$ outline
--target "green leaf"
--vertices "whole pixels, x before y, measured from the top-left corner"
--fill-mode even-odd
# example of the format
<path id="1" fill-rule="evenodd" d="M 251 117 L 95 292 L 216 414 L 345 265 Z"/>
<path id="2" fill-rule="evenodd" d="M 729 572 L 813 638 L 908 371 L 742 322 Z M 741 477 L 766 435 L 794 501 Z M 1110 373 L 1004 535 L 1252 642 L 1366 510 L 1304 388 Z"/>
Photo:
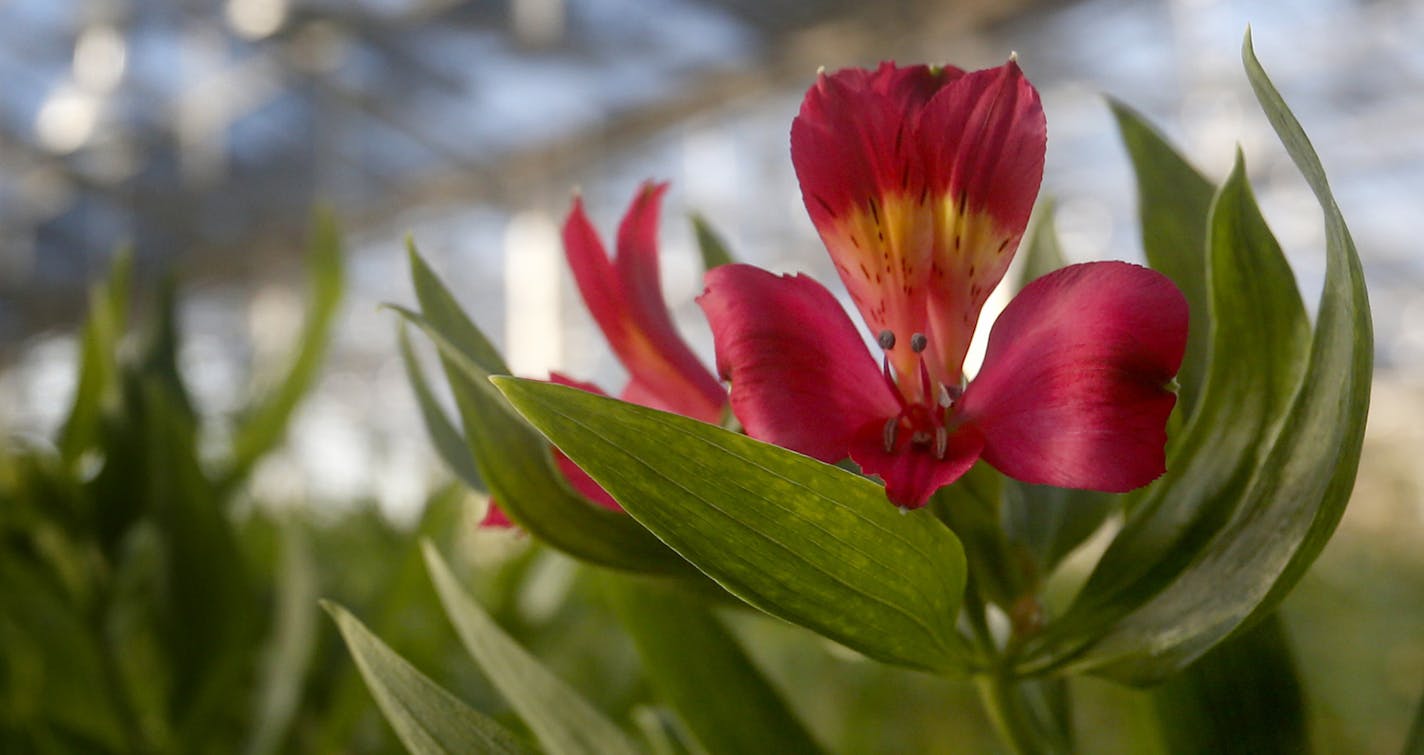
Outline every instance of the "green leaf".
<path id="1" fill-rule="evenodd" d="M 164 636 L 174 674 L 173 696 L 179 741 L 196 750 L 195 742 L 222 734 L 217 724 L 239 700 L 245 700 L 242 683 L 253 660 L 258 599 L 232 525 L 210 481 L 204 475 L 197 458 L 194 421 L 176 405 L 164 383 L 153 377 L 128 375 L 126 388 L 131 414 L 141 419 L 138 441 L 143 453 L 139 487 L 124 492 L 145 497 L 160 534 L 165 559 Z"/>
<path id="2" fill-rule="evenodd" d="M 1116 623 L 1075 665 L 1130 682 L 1156 682 L 1187 665 L 1220 641 L 1272 610 L 1313 562 L 1343 514 L 1357 471 L 1368 405 L 1373 364 L 1373 335 L 1363 272 L 1353 244 L 1311 145 L 1254 57 L 1248 36 L 1243 52 L 1249 78 L 1261 104 L 1295 162 L 1315 191 L 1325 215 L 1327 258 L 1325 282 L 1304 375 L 1279 431 L 1267 435 L 1249 477 L 1220 492 L 1237 501 L 1229 518 L 1201 548 L 1180 575 L 1150 600 Z M 1243 420 L 1237 414 L 1215 428 L 1219 444 L 1237 442 L 1235 426 Z M 1238 368 L 1248 353 L 1220 352 Z M 1251 393 L 1253 400 L 1269 404 L 1274 393 Z M 1173 474 L 1176 486 L 1187 478 Z"/>
<path id="3" fill-rule="evenodd" d="M 1054 226 L 1055 201 L 1049 197 L 1043 197 L 1035 208 L 1033 214 L 1033 221 L 1028 235 L 1021 247 L 1022 266 L 1015 286 L 1015 290 L 1020 290 L 1029 283 L 1038 278 L 1066 266 L 1067 262 Z"/>
<path id="4" fill-rule="evenodd" d="M 432 544 L 427 541 L 422 543 L 427 569 L 448 617 L 467 650 L 551 755 L 596 755 L 637 754 L 638 749 L 617 726 L 504 633 L 484 611 L 470 599 Z"/>
<path id="5" fill-rule="evenodd" d="M 1024 483 L 1005 477 L 1001 518 L 1003 530 L 1010 540 L 1023 546 L 1033 557 L 1039 580 L 1047 576 L 1064 557 L 1096 531 L 1117 506 L 1118 498 L 1101 492 L 1058 488 Z M 1067 265 L 1053 223 L 1055 206 L 1052 200 L 1045 198 L 1035 210 L 1036 219 L 1024 247 L 1024 262 L 1019 281 L 1019 288 L 1040 277 Z"/>
<path id="6" fill-rule="evenodd" d="M 1194 411 L 1205 377 L 1210 321 L 1209 317 L 1205 261 L 1208 212 L 1213 200 L 1214 188 L 1210 182 L 1178 155 L 1164 139 L 1134 111 L 1122 103 L 1110 99 L 1110 105 L 1136 173 L 1143 248 L 1150 266 L 1171 278 L 1181 289 L 1189 304 L 1189 334 L 1185 357 L 1178 376 L 1180 412 L 1189 417 Z"/>
<path id="7" fill-rule="evenodd" d="M 91 747 L 112 751 L 142 749 L 142 744 L 126 713 L 123 696 L 113 686 L 99 682 L 108 680 L 104 651 L 99 638 L 50 570 L 8 548 L 0 552 L 0 650 L 0 704 L 4 704 L 4 727 L 18 724 L 29 729 L 50 723 L 88 740 Z"/>
<path id="8" fill-rule="evenodd" d="M 106 406 L 117 404 L 119 393 L 117 354 L 120 340 L 123 336 L 128 312 L 129 290 L 132 283 L 132 254 L 126 249 L 115 254 L 107 279 L 91 287 L 89 295 L 89 310 L 80 343 L 79 374 L 72 408 L 60 432 L 58 444 L 62 458 L 69 464 L 74 464 L 83 452 L 94 446 L 99 440 L 101 416 Z"/>
<path id="9" fill-rule="evenodd" d="M 639 651 L 644 672 L 661 699 L 671 705 L 707 753 L 734 755 L 747 752 L 814 753 L 821 749 L 714 613 L 701 602 L 650 581 L 609 575 L 604 583 L 611 602 Z"/>
<path id="10" fill-rule="evenodd" d="M 401 356 L 429 435 L 437 452 L 448 468 L 471 489 L 484 491 L 484 483 L 462 433 L 448 417 L 436 399 L 429 385 L 424 372 L 410 342 L 407 325 L 401 323 L 398 337 Z"/>
<path id="11" fill-rule="evenodd" d="M 1151 693 L 1167 752 L 1185 755 L 1204 753 L 1267 755 L 1274 753 L 1285 755 L 1311 752 L 1304 695 L 1282 622 L 1275 612 L 1250 630 L 1219 645 Z"/>
<path id="12" fill-rule="evenodd" d="M 296 520 L 288 518 L 280 522 L 282 552 L 277 573 L 276 596 L 272 630 L 260 661 L 259 680 L 253 700 L 255 712 L 246 749 L 247 755 L 261 755 L 279 751 L 302 701 L 302 695 L 316 640 L 317 568 L 304 534 Z"/>
<path id="13" fill-rule="evenodd" d="M 571 489 L 553 464 L 549 444 L 509 407 L 503 397 L 488 381 L 490 375 L 508 373 L 503 360 L 459 307 L 454 298 L 423 261 L 412 244 L 409 250 L 412 275 L 423 312 L 418 314 L 397 306 L 390 308 L 423 330 L 437 347 L 465 429 L 465 438 L 480 475 L 505 512 L 532 535 L 578 558 L 605 566 L 633 571 L 668 574 L 692 574 L 689 566 L 628 516 L 596 506 Z"/>
<path id="14" fill-rule="evenodd" d="M 694 213 L 691 218 L 699 251 L 705 270 L 710 270 L 718 266 L 735 263 L 735 259 L 728 249 L 722 238 L 700 214 Z"/>
<path id="15" fill-rule="evenodd" d="M 405 747 L 417 755 L 438 755 L 462 753 L 531 753 L 535 752 L 492 719 L 472 709 L 421 673 L 393 651 L 343 608 L 324 600 L 322 605 L 335 621 L 362 675 L 386 718 Z"/>
<path id="16" fill-rule="evenodd" d="M 967 651 L 954 625 L 966 581 L 964 554 L 956 537 L 928 512 L 903 513 L 887 502 L 882 487 L 858 475 L 711 425 L 562 386 L 497 377 L 494 382 L 524 416 L 614 496 L 639 522 L 730 592 L 763 611 L 801 625 L 874 658 L 888 662 L 938 671 L 964 670 Z"/>
<path id="17" fill-rule="evenodd" d="M 274 389 L 243 412 L 232 441 L 232 457 L 219 485 L 224 491 L 244 479 L 259 459 L 271 451 L 282 441 L 297 406 L 317 380 L 336 321 L 344 286 L 341 238 L 334 217 L 327 211 L 315 215 L 307 257 L 309 282 L 308 305 L 305 322 L 296 342 L 295 353 L 288 361 L 290 367 Z"/>
<path id="18" fill-rule="evenodd" d="M 182 378 L 178 363 L 181 338 L 177 306 L 177 283 L 173 275 L 168 275 L 160 282 L 153 322 L 149 331 L 140 369 L 143 373 L 155 379 L 166 388 L 175 406 L 190 417 L 194 416 L 193 405 Z"/>
<path id="19" fill-rule="evenodd" d="M 1081 645 L 1101 635 L 1102 631 L 1171 583 L 1231 519 L 1290 407 L 1309 347 L 1309 324 L 1292 272 L 1258 208 L 1248 182 L 1242 158 L 1238 162 L 1212 205 L 1209 274 L 1212 331 L 1207 373 L 1198 411 L 1192 416 L 1168 459 L 1169 474 L 1144 492 L 1120 532 L 1104 554 L 1069 611 L 1041 641 L 1053 642 L 1069 631 Z"/>

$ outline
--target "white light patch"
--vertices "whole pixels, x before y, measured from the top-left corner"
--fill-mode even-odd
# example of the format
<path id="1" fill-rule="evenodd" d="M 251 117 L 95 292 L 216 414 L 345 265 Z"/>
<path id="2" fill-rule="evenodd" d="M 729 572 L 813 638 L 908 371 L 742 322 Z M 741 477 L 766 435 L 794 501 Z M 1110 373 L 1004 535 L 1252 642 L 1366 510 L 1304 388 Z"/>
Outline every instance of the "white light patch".
<path id="1" fill-rule="evenodd" d="M 126 63 L 126 45 L 124 39 L 114 27 L 106 25 L 98 25 L 86 29 L 79 37 L 75 45 L 72 64 L 74 78 L 79 85 L 93 92 L 108 92 L 118 85 L 122 78 Z"/>
<path id="2" fill-rule="evenodd" d="M 234 31 L 247 38 L 254 40 L 266 37 L 277 31 L 286 20 L 288 8 L 286 0 L 228 0 L 225 11 L 226 19 Z"/>
<path id="3" fill-rule="evenodd" d="M 505 248 L 506 354 L 508 365 L 514 374 L 541 377 L 563 365 L 563 346 L 560 326 L 562 250 L 558 228 L 546 214 L 526 211 L 513 217 L 506 228 L 504 243 Z"/>
<path id="4" fill-rule="evenodd" d="M 57 154 L 65 154 L 73 152 L 86 144 L 93 135 L 100 115 L 100 100 L 92 94 L 75 87 L 66 85 L 58 88 L 47 98 L 37 114 L 35 125 L 36 136 L 44 147 Z"/>
<path id="5" fill-rule="evenodd" d="M 981 312 L 977 326 L 964 361 L 964 373 L 971 379 L 981 368 L 985 355 L 990 331 L 997 318 L 1012 298 L 1008 283 L 1011 275 L 1007 273 L 987 299 Z"/>

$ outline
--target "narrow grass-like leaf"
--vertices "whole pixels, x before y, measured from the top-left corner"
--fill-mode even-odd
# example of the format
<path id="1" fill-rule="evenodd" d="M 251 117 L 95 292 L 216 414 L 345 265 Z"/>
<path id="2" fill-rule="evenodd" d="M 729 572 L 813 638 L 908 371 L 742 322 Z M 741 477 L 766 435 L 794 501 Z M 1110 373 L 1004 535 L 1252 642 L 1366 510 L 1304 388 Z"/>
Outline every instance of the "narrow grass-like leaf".
<path id="1" fill-rule="evenodd" d="M 709 270 L 722 265 L 735 263 L 735 259 L 728 249 L 722 237 L 715 231 L 704 217 L 699 214 L 693 213 L 690 218 L 694 228 L 695 235 L 704 269 Z"/>
<path id="2" fill-rule="evenodd" d="M 1178 377 L 1180 387 L 1178 412 L 1189 418 L 1195 409 L 1205 376 L 1210 325 L 1205 262 L 1208 214 L 1214 195 L 1213 184 L 1178 155 L 1160 134 L 1132 109 L 1111 99 L 1109 104 L 1118 123 L 1120 134 L 1132 161 L 1137 179 L 1143 249 L 1150 266 L 1171 278 L 1181 289 L 1189 304 L 1189 329 L 1186 353 Z"/>
<path id="3" fill-rule="evenodd" d="M 1373 333 L 1363 273 L 1357 253 L 1312 146 L 1253 55 L 1248 34 L 1243 50 L 1247 72 L 1265 113 L 1315 193 L 1325 215 L 1327 263 L 1325 281 L 1305 372 L 1286 418 L 1248 479 L 1234 494 L 1240 499 L 1231 517 L 1176 580 L 1117 624 L 1075 664 L 1126 681 L 1157 682 L 1190 663 L 1223 639 L 1274 608 L 1314 560 L 1343 515 L 1357 470 L 1368 408 L 1373 362 Z M 1230 425 L 1218 428 L 1224 439 L 1229 437 Z M 1269 401 L 1270 396 L 1258 394 L 1256 401 Z"/>
<path id="4" fill-rule="evenodd" d="M 690 567 L 632 519 L 592 504 L 569 487 L 553 464 L 548 443 L 509 407 L 503 396 L 489 385 L 489 376 L 509 374 L 501 355 L 463 311 L 455 298 L 420 256 L 412 241 L 407 243 L 412 279 L 421 308 L 419 315 L 399 307 L 390 308 L 424 331 L 436 345 L 464 427 L 465 440 L 479 476 L 507 514 L 528 532 L 558 549 L 592 563 L 630 571 L 672 574 L 695 573 Z"/>
<path id="5" fill-rule="evenodd" d="M 1255 755 L 1311 753 L 1304 695 L 1284 627 L 1276 612 L 1249 630 L 1221 644 L 1150 693 L 1167 752 L 1177 755 L 1204 753 Z"/>
<path id="6" fill-rule="evenodd" d="M 1311 336 L 1307 316 L 1288 263 L 1262 217 L 1247 180 L 1244 162 L 1239 159 L 1214 203 L 1211 219 L 1209 277 L 1213 329 L 1206 379 L 1199 406 L 1169 457 L 1169 474 L 1146 491 L 1101 559 L 1072 607 L 1039 642 L 1048 644 L 1061 640 L 1060 655 L 1074 644 L 1083 645 L 1169 584 L 1197 557 L 1204 545 L 1226 525 L 1242 500 L 1247 484 L 1263 462 L 1287 412 L 1300 379 Z"/>
<path id="7" fill-rule="evenodd" d="M 644 673 L 661 699 L 670 704 L 707 753 L 733 755 L 750 752 L 815 753 L 821 749 L 714 613 L 701 601 L 649 581 L 611 575 L 605 580 L 605 590 L 641 656 Z"/>
<path id="8" fill-rule="evenodd" d="M 194 420 L 177 405 L 166 383 L 155 376 L 125 376 L 130 415 L 139 419 L 142 466 L 137 472 L 142 485 L 122 492 L 144 496 L 157 526 L 164 551 L 164 643 L 175 673 L 173 691 L 177 737 L 187 750 L 203 749 L 221 730 L 218 724 L 232 708 L 247 702 L 242 683 L 255 659 L 258 596 L 232 524 L 198 459 Z"/>
<path id="9" fill-rule="evenodd" d="M 464 424 L 466 439 L 482 478 L 508 515 L 536 537 L 573 556 L 600 565 L 632 571 L 667 574 L 696 574 L 694 570 L 629 516 L 594 505 L 572 490 L 554 468 L 548 442 L 512 411 L 501 394 L 489 384 L 490 373 L 423 316 L 399 307 L 390 308 L 424 331 L 440 350 L 448 379 Z"/>
<path id="10" fill-rule="evenodd" d="M 421 544 L 427 568 L 445 611 L 466 649 L 551 755 L 600 755 L 637 754 L 638 749 L 617 726 L 503 632 L 485 612 L 471 600 L 432 544 L 427 540 Z"/>
<path id="11" fill-rule="evenodd" d="M 903 513 L 887 502 L 880 485 L 841 469 L 701 422 L 557 385 L 498 377 L 496 384 L 524 416 L 604 487 L 636 519 L 727 590 L 763 611 L 809 628 L 873 658 L 902 665 L 942 671 L 963 670 L 967 651 L 954 625 L 966 579 L 964 552 L 955 536 L 927 511 Z"/>
<path id="12" fill-rule="evenodd" d="M 358 620 L 343 608 L 323 600 L 322 605 L 335 621 L 373 696 L 402 743 L 415 755 L 455 755 L 465 753 L 515 754 L 536 752 L 492 719 L 472 709 L 417 670 L 377 638 Z"/>
<path id="13" fill-rule="evenodd" d="M 304 533 L 296 520 L 284 519 L 280 525 L 282 551 L 277 572 L 276 593 L 272 628 L 260 662 L 259 680 L 254 697 L 254 716 L 246 751 L 250 755 L 262 755 L 279 751 L 293 719 L 298 712 L 317 635 L 317 569 Z"/>
<path id="14" fill-rule="evenodd" d="M 407 326 L 403 322 L 399 329 L 399 346 L 408 379 L 412 387 L 426 427 L 436 451 L 449 469 L 472 490 L 484 490 L 485 485 L 463 436 L 436 399 L 410 342 Z"/>
<path id="15" fill-rule="evenodd" d="M 220 488 L 227 489 L 244 479 L 258 460 L 282 442 L 293 414 L 303 398 L 316 382 L 336 320 L 344 286 L 344 275 L 341 240 L 335 219 L 328 211 L 315 214 L 307 258 L 309 289 L 305 322 L 297 338 L 287 371 L 271 391 L 245 410 L 234 433 L 231 460 L 219 483 Z"/>
<path id="16" fill-rule="evenodd" d="M 117 360 L 118 346 L 124 332 L 128 311 L 129 293 L 132 282 L 132 253 L 122 249 L 114 258 L 107 278 L 91 287 L 89 294 L 89 311 L 80 340 L 79 373 L 74 399 L 68 416 L 60 431 L 58 445 L 62 458 L 69 464 L 75 463 L 83 452 L 98 442 L 100 417 L 106 404 L 111 405 L 117 401 L 119 390 Z"/>

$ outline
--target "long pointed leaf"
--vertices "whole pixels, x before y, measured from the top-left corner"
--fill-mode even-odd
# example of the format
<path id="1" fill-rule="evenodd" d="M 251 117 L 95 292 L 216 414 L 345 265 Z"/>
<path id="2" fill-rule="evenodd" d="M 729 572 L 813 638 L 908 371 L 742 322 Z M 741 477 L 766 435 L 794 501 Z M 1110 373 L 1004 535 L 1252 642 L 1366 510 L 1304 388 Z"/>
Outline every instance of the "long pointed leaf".
<path id="1" fill-rule="evenodd" d="M 426 565 L 441 602 L 465 647 L 495 686 L 518 713 L 551 755 L 601 755 L 636 754 L 638 750 L 620 729 L 595 708 L 582 696 L 557 677 L 501 630 L 481 608 L 471 600 L 431 543 L 421 543 Z"/>
<path id="2" fill-rule="evenodd" d="M 73 404 L 60 433 L 58 444 L 62 458 L 69 464 L 75 463 L 81 454 L 98 442 L 100 417 L 105 405 L 117 403 L 119 392 L 117 357 L 118 344 L 123 335 L 128 312 L 129 290 L 132 283 L 132 253 L 122 249 L 114 258 L 107 278 L 91 287 L 89 294 L 89 310 L 80 342 L 79 373 Z"/>
<path id="3" fill-rule="evenodd" d="M 487 378 L 509 373 L 500 355 L 468 317 L 411 243 L 408 248 L 412 277 L 422 311 L 418 314 L 400 307 L 390 308 L 424 331 L 436 345 L 464 427 L 466 440 L 480 476 L 506 513 L 528 532 L 558 549 L 592 563 L 630 571 L 684 575 L 694 571 L 628 516 L 599 507 L 571 490 L 553 464 L 548 443 L 508 406 L 503 396 L 492 388 Z"/>
<path id="4" fill-rule="evenodd" d="M 1193 415 L 1169 459 L 1169 475 L 1149 488 L 1101 559 L 1072 607 L 1039 642 L 1050 645 L 1071 633 L 1080 647 L 1171 583 L 1231 519 L 1252 476 L 1258 471 L 1288 410 L 1302 373 L 1310 336 L 1306 313 L 1288 263 L 1262 217 L 1247 180 L 1244 163 L 1240 158 L 1214 203 L 1211 218 L 1209 280 L 1213 328 L 1207 373 L 1198 411 Z M 1065 641 L 1057 652 L 1065 654 L 1070 643 Z"/>
<path id="5" fill-rule="evenodd" d="M 428 433 L 437 452 L 448 468 L 471 489 L 484 491 L 485 484 L 461 432 L 449 418 L 436 399 L 411 344 L 407 326 L 402 322 L 398 335 L 400 353 Z"/>
<path id="6" fill-rule="evenodd" d="M 1367 415 L 1373 364 L 1373 332 L 1361 263 L 1314 150 L 1254 56 L 1248 36 L 1242 50 L 1247 72 L 1261 105 L 1296 164 L 1316 194 L 1325 216 L 1327 264 L 1324 288 L 1304 378 L 1273 444 L 1242 492 L 1235 515 L 1182 574 L 1152 600 L 1120 622 L 1077 663 L 1125 681 L 1152 682 L 1179 670 L 1234 632 L 1274 609 L 1318 555 L 1344 512 L 1355 479 Z"/>
<path id="7" fill-rule="evenodd" d="M 335 621 L 369 689 L 402 743 L 415 755 L 458 755 L 464 753 L 489 753 L 493 755 L 513 755 L 535 752 L 492 719 L 472 709 L 417 670 L 377 638 L 357 619 L 338 605 L 323 600 L 322 605 Z"/>
<path id="8" fill-rule="evenodd" d="M 421 315 L 399 307 L 390 308 L 424 331 L 440 350 L 453 394 L 460 409 L 466 438 L 481 476 L 506 512 L 530 533 L 562 551 L 592 563 L 631 571 L 664 574 L 696 574 L 689 566 L 630 517 L 594 505 L 571 490 L 553 466 L 548 443 L 508 406 L 503 397 L 489 384 L 490 375 Z"/>
<path id="9" fill-rule="evenodd" d="M 738 755 L 749 752 L 814 753 L 821 749 L 712 611 L 695 599 L 655 584 L 609 574 L 604 588 L 642 658 L 644 672 L 661 698 L 671 705 L 703 748 L 712 755 Z"/>
<path id="10" fill-rule="evenodd" d="M 763 611 L 807 627 L 867 655 L 887 662 L 940 671 L 964 670 L 967 651 L 954 625 L 967 577 L 963 551 L 955 536 L 927 511 L 903 514 L 886 501 L 882 487 L 858 475 L 705 423 L 557 385 L 495 377 L 496 384 L 523 415 L 615 497 L 643 525 L 730 592 Z"/>
<path id="11" fill-rule="evenodd" d="M 227 488 L 244 479 L 259 459 L 281 443 L 296 409 L 318 378 L 331 334 L 335 326 L 344 285 L 341 239 L 335 220 L 329 213 L 322 212 L 315 215 L 307 259 L 309 289 L 306 319 L 295 343 L 294 355 L 288 361 L 290 367 L 274 388 L 245 411 L 234 435 L 231 461 L 220 482 L 220 487 Z"/>

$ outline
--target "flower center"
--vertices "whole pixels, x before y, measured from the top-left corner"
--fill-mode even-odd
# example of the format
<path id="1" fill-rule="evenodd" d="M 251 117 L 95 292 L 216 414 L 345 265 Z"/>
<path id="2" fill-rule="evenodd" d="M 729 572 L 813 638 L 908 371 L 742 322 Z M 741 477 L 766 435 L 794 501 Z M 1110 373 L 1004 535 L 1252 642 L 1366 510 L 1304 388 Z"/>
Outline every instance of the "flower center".
<path id="1" fill-rule="evenodd" d="M 936 459 L 943 459 L 947 451 L 953 407 L 963 392 L 962 386 L 949 386 L 934 381 L 931 377 L 923 355 L 929 341 L 923 333 L 913 333 L 909 343 L 911 350 L 917 357 L 917 376 L 896 375 L 890 364 L 889 352 L 897 342 L 895 334 L 887 329 L 878 333 L 877 342 L 885 352 L 882 361 L 882 373 L 899 406 L 899 413 L 886 419 L 883 432 L 883 443 L 886 454 L 901 451 L 933 452 Z M 917 395 L 924 398 L 906 399 L 907 392 L 901 389 L 901 380 L 918 379 L 920 383 Z"/>

